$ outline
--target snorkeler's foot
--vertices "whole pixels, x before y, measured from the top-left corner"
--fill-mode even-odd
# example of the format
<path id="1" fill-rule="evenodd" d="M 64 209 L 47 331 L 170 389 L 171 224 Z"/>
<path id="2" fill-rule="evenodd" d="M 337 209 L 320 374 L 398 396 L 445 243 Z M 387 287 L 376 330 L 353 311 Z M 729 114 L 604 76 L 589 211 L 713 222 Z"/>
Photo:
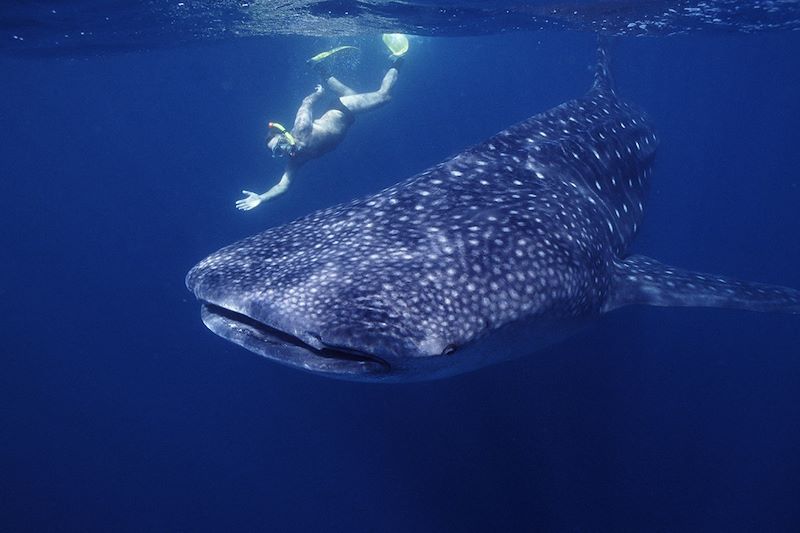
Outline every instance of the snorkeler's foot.
<path id="1" fill-rule="evenodd" d="M 330 57 L 338 53 L 343 51 L 352 50 L 356 51 L 359 49 L 357 47 L 348 45 L 339 46 L 323 52 L 319 53 L 312 57 L 307 60 L 307 63 L 319 63 L 323 62 Z"/>
<path id="2" fill-rule="evenodd" d="M 311 65 L 321 78 L 324 80 L 331 76 L 329 64 L 332 56 L 344 51 L 357 51 L 359 48 L 352 46 L 346 45 L 344 46 L 339 46 L 317 54 L 306 61 L 307 64 Z"/>
<path id="3" fill-rule="evenodd" d="M 391 34 L 383 34 L 382 39 L 389 52 L 395 57 L 399 58 L 403 56 L 408 52 L 409 46 L 409 42 L 407 36 L 403 34 L 395 33 Z"/>

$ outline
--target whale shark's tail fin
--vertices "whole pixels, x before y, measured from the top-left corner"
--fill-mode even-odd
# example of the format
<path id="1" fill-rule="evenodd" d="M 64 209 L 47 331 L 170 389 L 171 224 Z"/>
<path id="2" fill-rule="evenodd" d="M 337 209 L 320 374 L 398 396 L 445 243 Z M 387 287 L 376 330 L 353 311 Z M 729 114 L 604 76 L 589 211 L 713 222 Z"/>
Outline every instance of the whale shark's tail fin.
<path id="1" fill-rule="evenodd" d="M 609 38 L 603 35 L 598 35 L 597 54 L 597 61 L 592 90 L 599 93 L 613 96 L 615 93 L 614 91 L 613 80 L 610 69 Z"/>
<path id="2" fill-rule="evenodd" d="M 633 256 L 616 263 L 616 274 L 609 298 L 604 307 L 605 312 L 622 306 L 639 304 L 659 306 L 710 307 L 728 308 L 767 312 L 779 312 L 800 314 L 800 290 L 777 286 L 739 281 L 715 275 L 697 273 L 667 266 L 647 257 Z"/>

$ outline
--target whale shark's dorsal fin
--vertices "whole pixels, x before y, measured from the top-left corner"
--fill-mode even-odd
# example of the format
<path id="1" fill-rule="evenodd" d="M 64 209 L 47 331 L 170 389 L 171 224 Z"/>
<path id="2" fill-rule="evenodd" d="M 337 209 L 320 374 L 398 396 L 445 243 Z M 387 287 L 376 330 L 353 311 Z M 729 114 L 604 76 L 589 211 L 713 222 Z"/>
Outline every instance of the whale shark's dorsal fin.
<path id="1" fill-rule="evenodd" d="M 638 304 L 658 306 L 697 307 L 709 307 L 739 309 L 767 312 L 779 312 L 800 314 L 800 290 L 757 283 L 740 281 L 716 275 L 693 272 L 664 265 L 652 259 L 642 256 L 632 256 L 615 264 L 615 275 L 609 298 L 604 307 L 605 312 L 624 306 Z"/>
<path id="2" fill-rule="evenodd" d="M 592 89 L 593 92 L 597 92 L 604 95 L 615 96 L 613 81 L 610 69 L 609 38 L 603 35 L 598 35 L 597 52 L 597 61 Z"/>

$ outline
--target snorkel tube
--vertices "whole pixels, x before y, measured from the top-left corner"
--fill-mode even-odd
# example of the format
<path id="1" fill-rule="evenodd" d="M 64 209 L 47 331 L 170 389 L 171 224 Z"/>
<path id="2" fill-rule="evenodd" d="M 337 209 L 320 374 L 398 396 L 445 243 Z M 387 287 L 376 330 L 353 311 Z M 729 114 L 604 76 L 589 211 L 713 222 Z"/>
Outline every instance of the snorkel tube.
<path id="1" fill-rule="evenodd" d="M 275 122 L 269 122 L 268 126 L 270 130 L 274 130 L 278 133 L 275 134 L 283 136 L 284 138 L 290 146 L 289 154 L 294 157 L 296 150 L 296 140 L 293 136 L 282 124 Z"/>

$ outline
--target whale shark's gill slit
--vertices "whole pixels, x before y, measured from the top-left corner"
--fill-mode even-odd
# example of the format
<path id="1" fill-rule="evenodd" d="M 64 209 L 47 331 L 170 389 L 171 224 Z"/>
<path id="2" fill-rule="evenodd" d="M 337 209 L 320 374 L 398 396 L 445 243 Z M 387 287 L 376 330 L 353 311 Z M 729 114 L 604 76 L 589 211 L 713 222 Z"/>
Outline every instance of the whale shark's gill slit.
<path id="1" fill-rule="evenodd" d="M 390 366 L 387 362 L 378 357 L 340 347 L 326 346 L 322 348 L 317 348 L 304 342 L 299 338 L 284 331 L 277 329 L 245 315 L 207 302 L 204 306 L 208 312 L 219 316 L 231 323 L 241 325 L 261 333 L 273 342 L 302 348 L 315 355 L 324 358 L 347 362 L 377 364 L 388 370 Z"/>

